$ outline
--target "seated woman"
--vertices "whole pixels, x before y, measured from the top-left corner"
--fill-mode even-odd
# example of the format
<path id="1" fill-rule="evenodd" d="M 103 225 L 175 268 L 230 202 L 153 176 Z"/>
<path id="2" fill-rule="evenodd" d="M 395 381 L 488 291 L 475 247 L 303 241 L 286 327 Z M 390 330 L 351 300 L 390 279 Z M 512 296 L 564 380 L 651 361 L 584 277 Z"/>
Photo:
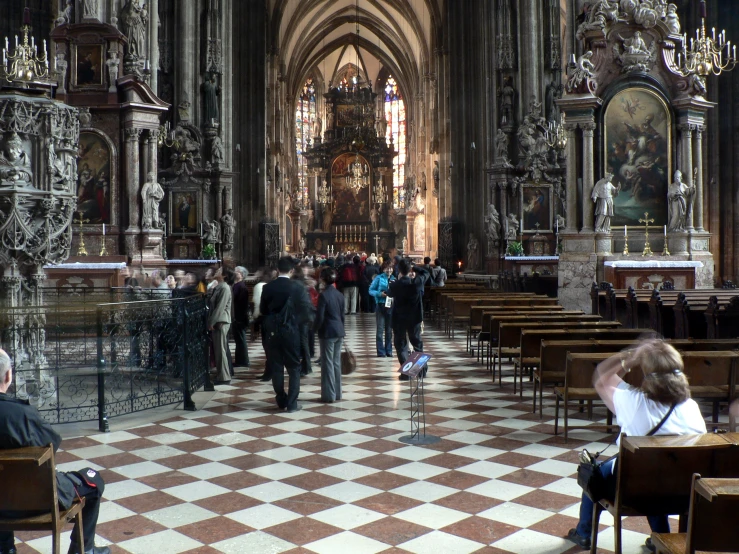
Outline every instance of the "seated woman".
<path id="1" fill-rule="evenodd" d="M 622 432 L 629 436 L 646 436 L 656 427 L 655 435 L 685 435 L 706 433 L 706 425 L 697 403 L 691 399 L 687 378 L 682 372 L 684 364 L 679 353 L 668 343 L 658 340 L 648 340 L 641 343 L 636 349 L 613 356 L 599 364 L 594 375 L 594 386 L 601 399 L 616 416 Z M 583 492 L 578 526 L 569 531 L 567 538 L 585 549 L 591 547 L 592 518 L 594 507 L 593 501 Z M 610 498 L 615 498 L 617 477 L 616 464 L 617 458 L 613 457 L 598 467 L 605 478 Z M 670 533 L 667 516 L 652 516 L 647 518 L 653 532 Z M 620 376 L 631 371 L 642 371 L 644 376 L 640 388 L 631 387 Z M 652 550 L 651 540 L 647 539 L 647 547 Z M 669 416 L 659 425 L 671 409 Z"/>

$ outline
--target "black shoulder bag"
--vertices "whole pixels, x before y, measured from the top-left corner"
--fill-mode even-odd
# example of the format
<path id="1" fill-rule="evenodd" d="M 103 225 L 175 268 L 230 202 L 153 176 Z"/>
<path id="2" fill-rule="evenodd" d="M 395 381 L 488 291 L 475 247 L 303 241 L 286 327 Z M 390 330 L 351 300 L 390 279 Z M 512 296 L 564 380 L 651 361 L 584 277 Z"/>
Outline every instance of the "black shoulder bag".
<path id="1" fill-rule="evenodd" d="M 614 439 L 606 448 L 594 454 L 590 454 L 587 450 L 583 450 L 580 454 L 580 459 L 577 471 L 577 481 L 585 493 L 592 501 L 596 503 L 607 496 L 606 478 L 601 474 L 600 467 L 604 461 L 597 461 L 601 454 L 609 447 L 614 444 L 616 439 Z M 646 436 L 652 436 L 660 429 L 670 416 L 674 410 L 677 404 L 673 403 L 668 411 L 658 424 L 649 431 Z"/>

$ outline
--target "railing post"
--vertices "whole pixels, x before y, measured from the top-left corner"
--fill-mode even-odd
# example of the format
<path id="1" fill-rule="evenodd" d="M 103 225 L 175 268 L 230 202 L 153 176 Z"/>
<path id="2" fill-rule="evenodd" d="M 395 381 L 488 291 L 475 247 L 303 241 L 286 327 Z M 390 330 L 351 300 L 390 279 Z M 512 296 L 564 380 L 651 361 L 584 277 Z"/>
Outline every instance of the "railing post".
<path id="1" fill-rule="evenodd" d="M 110 430 L 105 405 L 105 364 L 103 346 L 103 328 L 102 309 L 99 305 L 97 308 L 97 373 L 98 395 L 98 420 L 100 432 L 109 432 Z"/>
<path id="2" fill-rule="evenodd" d="M 191 387 L 191 381 L 190 362 L 188 354 L 189 336 L 189 313 L 187 307 L 187 299 L 180 302 L 182 306 L 182 342 L 181 354 L 184 396 L 183 405 L 184 410 L 191 411 L 196 411 L 196 407 L 192 398 Z"/>

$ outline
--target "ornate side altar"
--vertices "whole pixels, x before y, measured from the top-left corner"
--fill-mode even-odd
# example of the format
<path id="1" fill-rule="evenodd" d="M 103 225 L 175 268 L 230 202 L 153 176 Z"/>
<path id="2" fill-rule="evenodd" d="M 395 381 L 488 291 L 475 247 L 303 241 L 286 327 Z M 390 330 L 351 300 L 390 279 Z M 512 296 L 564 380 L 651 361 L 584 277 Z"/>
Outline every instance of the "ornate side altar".
<path id="1" fill-rule="evenodd" d="M 587 290 L 594 281 L 611 280 L 641 284 L 654 273 L 664 274 L 661 260 L 670 264 L 670 276 L 688 287 L 710 288 L 714 286 L 710 233 L 704 229 L 703 196 L 704 175 L 702 138 L 707 111 L 714 106 L 704 98 L 705 82 L 698 69 L 682 62 L 693 60 L 674 10 L 665 10 L 664 4 L 641 2 L 612 2 L 601 0 L 594 3 L 576 32 L 584 53 L 570 62 L 564 96 L 556 102 L 565 116 L 567 167 L 565 183 L 566 223 L 560 234 L 562 246 L 559 263 L 560 301 L 568 308 L 589 309 Z M 638 260 L 649 275 L 636 276 L 636 267 L 627 268 L 626 260 Z M 645 224 L 664 232 L 650 235 Z"/>

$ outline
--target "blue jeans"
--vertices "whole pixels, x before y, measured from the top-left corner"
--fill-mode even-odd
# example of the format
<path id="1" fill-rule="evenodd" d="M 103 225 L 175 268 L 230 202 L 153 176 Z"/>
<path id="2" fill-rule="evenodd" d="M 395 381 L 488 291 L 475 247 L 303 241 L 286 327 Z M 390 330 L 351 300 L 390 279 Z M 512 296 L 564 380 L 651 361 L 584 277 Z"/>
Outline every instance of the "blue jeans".
<path id="1" fill-rule="evenodd" d="M 392 338 L 391 315 L 391 310 L 388 309 L 383 305 L 378 304 L 376 314 L 376 340 L 377 356 L 392 356 Z"/>
<path id="2" fill-rule="evenodd" d="M 580 509 L 579 522 L 576 528 L 577 534 L 581 536 L 590 538 L 592 533 L 592 520 L 594 508 L 594 502 L 583 492 Z M 617 479 L 615 464 L 617 458 L 613 457 L 599 466 L 601 474 L 606 478 L 606 484 L 608 491 L 608 498 L 615 498 Z M 660 533 L 669 533 L 670 531 L 668 519 L 666 515 L 660 515 L 658 516 L 647 516 L 650 527 L 653 532 Z"/>

